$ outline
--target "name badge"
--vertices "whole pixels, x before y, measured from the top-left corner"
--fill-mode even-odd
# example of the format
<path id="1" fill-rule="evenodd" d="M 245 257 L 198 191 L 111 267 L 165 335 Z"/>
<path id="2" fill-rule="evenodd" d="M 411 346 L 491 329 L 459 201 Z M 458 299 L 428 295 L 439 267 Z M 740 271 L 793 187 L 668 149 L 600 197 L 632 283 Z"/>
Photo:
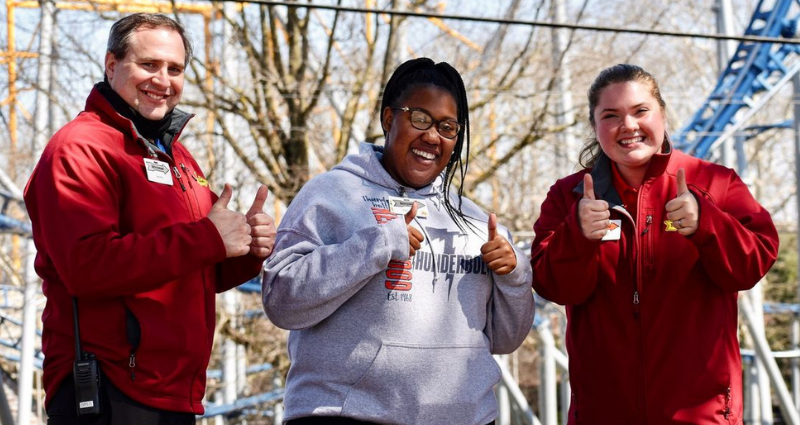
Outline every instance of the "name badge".
<path id="1" fill-rule="evenodd" d="M 147 177 L 149 181 L 172 186 L 173 182 L 169 164 L 165 162 L 148 158 L 144 158 L 144 162 L 146 170 Z"/>
<path id="2" fill-rule="evenodd" d="M 608 231 L 604 237 L 601 240 L 605 241 L 610 240 L 619 240 L 621 236 L 621 220 L 617 219 L 612 219 L 609 224 Z"/>
<path id="3" fill-rule="evenodd" d="M 397 197 L 389 197 L 390 207 L 390 212 L 400 215 L 404 215 L 410 211 L 413 203 L 416 202 L 417 208 L 416 217 L 426 218 L 429 214 L 427 206 L 423 200 L 414 199 Z"/>

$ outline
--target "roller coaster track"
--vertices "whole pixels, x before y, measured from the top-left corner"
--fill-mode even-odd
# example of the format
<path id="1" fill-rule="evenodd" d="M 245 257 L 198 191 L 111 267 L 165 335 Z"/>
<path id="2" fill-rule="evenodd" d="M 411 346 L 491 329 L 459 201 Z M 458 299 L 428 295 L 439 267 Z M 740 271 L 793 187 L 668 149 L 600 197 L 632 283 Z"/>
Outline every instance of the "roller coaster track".
<path id="1" fill-rule="evenodd" d="M 751 116 L 766 104 L 768 100 L 800 70 L 800 46 L 792 44 L 742 41 L 718 81 L 717 85 L 694 116 L 673 137 L 677 148 L 697 157 L 707 158 L 716 146 L 742 128 Z M 770 1 L 760 0 L 744 34 L 776 38 L 793 38 L 797 35 L 798 17 L 796 10 L 793 17 L 789 17 L 792 4 L 800 0 L 780 0 Z"/>

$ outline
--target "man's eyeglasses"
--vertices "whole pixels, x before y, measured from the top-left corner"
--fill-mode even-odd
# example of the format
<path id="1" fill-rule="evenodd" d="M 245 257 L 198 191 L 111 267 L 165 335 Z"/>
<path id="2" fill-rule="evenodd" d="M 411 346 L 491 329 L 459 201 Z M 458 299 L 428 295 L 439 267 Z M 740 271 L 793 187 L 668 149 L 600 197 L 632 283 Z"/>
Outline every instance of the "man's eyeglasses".
<path id="1" fill-rule="evenodd" d="M 435 123 L 438 132 L 441 136 L 450 139 L 456 138 L 461 130 L 461 126 L 456 120 L 448 120 L 438 121 L 433 119 L 429 114 L 422 110 L 405 107 L 392 107 L 392 109 L 400 110 L 406 112 L 410 112 L 410 120 L 413 127 L 419 130 L 429 130 Z"/>

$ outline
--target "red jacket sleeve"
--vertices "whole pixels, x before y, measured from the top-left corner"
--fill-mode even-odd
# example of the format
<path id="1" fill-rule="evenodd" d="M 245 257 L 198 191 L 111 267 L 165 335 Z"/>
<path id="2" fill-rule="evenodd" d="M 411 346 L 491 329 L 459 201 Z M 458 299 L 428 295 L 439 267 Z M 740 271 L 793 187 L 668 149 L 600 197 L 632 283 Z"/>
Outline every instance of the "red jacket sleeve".
<path id="1" fill-rule="evenodd" d="M 697 232 L 690 238 L 698 248 L 700 263 L 715 284 L 726 290 L 737 291 L 750 289 L 766 274 L 777 258 L 779 243 L 778 234 L 770 215 L 753 197 L 746 186 L 734 172 L 730 171 L 729 176 L 720 176 L 714 180 L 727 185 L 723 197 L 718 199 L 690 184 L 689 188 L 697 198 L 699 209 L 699 223 Z"/>
<path id="2" fill-rule="evenodd" d="M 125 195 L 118 171 L 118 155 L 99 141 L 63 143 L 46 150 L 33 173 L 26 189 L 25 200 L 33 223 L 34 237 L 40 257 L 37 261 L 37 271 L 42 267 L 51 267 L 56 270 L 46 270 L 44 274 L 53 273 L 51 277 L 63 281 L 71 295 L 105 297 L 122 296 L 148 291 L 223 260 L 225 256 L 224 244 L 212 222 L 206 218 L 196 221 L 172 220 L 166 207 L 163 227 L 147 231 L 121 228 L 120 217 Z M 156 199 L 129 200 L 130 208 L 147 208 L 160 201 Z M 182 208 L 179 204 L 169 208 Z"/>
<path id="3" fill-rule="evenodd" d="M 599 242 L 590 240 L 583 236 L 577 216 L 577 202 L 580 196 L 569 190 L 576 185 L 571 185 L 565 180 L 559 181 L 551 187 L 545 200 L 542 205 L 540 216 L 534 225 L 535 237 L 531 251 L 531 263 L 533 270 L 533 288 L 542 297 L 553 302 L 564 305 L 578 304 L 584 301 L 592 294 L 597 284 Z"/>
<path id="4" fill-rule="evenodd" d="M 266 259 L 259 258 L 250 254 L 238 257 L 229 258 L 218 265 L 218 276 L 216 286 L 216 292 L 220 293 L 246 282 L 258 276 Z"/>

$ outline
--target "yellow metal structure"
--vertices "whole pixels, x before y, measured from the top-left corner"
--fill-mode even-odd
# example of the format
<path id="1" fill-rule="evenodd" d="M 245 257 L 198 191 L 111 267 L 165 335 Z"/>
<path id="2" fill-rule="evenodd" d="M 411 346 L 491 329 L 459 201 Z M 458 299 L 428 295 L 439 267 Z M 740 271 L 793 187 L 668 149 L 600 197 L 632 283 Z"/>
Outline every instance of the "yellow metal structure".
<path id="1" fill-rule="evenodd" d="M 18 131 L 18 111 L 17 98 L 19 91 L 17 85 L 17 60 L 38 57 L 38 53 L 21 51 L 16 51 L 15 16 L 15 8 L 40 8 L 42 4 L 38 1 L 20 1 L 6 0 L 7 14 L 7 35 L 8 45 L 6 51 L 0 51 L 0 64 L 6 64 L 8 71 L 8 96 L 0 102 L 0 106 L 9 106 L 8 118 L 9 140 L 10 145 L 8 154 L 9 162 L 8 175 L 12 180 L 16 180 L 16 174 L 15 159 L 17 155 Z M 107 12 L 114 11 L 122 13 L 148 12 L 170 14 L 174 13 L 197 14 L 202 15 L 205 23 L 204 28 L 206 45 L 210 40 L 210 23 L 215 15 L 215 8 L 209 3 L 176 3 L 168 1 L 154 1 L 140 0 L 136 1 L 104 0 L 63 0 L 52 2 L 57 9 L 93 12 Z M 207 74 L 207 83 L 211 82 L 211 75 Z"/>

